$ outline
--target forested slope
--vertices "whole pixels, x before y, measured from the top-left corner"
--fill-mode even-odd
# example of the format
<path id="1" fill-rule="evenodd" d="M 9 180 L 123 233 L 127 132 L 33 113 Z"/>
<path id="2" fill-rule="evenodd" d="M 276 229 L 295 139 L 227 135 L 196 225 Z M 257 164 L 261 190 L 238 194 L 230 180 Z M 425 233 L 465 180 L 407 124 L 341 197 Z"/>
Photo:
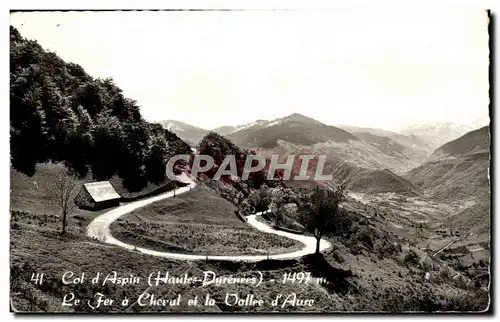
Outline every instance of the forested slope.
<path id="1" fill-rule="evenodd" d="M 121 89 L 115 85 L 111 78 L 95 79 L 86 73 L 81 66 L 64 61 L 54 53 L 46 51 L 35 41 L 23 38 L 15 28 L 10 26 L 10 124 L 11 164 L 17 170 L 31 176 L 35 172 L 36 164 L 46 162 L 62 162 L 75 173 L 82 177 L 90 172 L 95 180 L 106 180 L 117 174 L 123 179 L 124 185 L 129 190 L 139 190 L 150 182 L 159 182 L 165 179 L 165 165 L 170 156 L 181 153 L 190 153 L 190 147 L 173 133 L 165 129 L 159 124 L 148 123 L 142 117 L 137 102 L 124 96 Z"/>

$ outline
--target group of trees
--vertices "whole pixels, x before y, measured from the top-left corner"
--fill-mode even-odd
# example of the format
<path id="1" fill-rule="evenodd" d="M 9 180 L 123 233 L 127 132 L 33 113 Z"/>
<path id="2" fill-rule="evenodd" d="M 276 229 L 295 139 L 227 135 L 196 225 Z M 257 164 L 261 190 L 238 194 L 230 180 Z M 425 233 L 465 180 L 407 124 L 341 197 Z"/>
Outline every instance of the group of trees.
<path id="1" fill-rule="evenodd" d="M 62 162 L 75 174 L 82 177 L 91 172 L 94 180 L 106 180 L 117 174 L 124 180 L 124 186 L 131 191 L 138 191 L 150 182 L 158 183 L 165 179 L 165 169 L 168 158 L 176 154 L 186 154 L 191 152 L 189 146 L 174 134 L 166 130 L 159 124 L 148 123 L 141 116 L 137 102 L 123 96 L 122 90 L 115 85 L 112 79 L 93 79 L 78 65 L 65 62 L 54 53 L 45 51 L 37 42 L 23 38 L 15 28 L 10 26 L 10 115 L 11 163 L 14 168 L 30 176 L 34 174 L 36 164 L 49 161 Z"/>
<path id="2" fill-rule="evenodd" d="M 229 140 L 218 133 L 214 132 L 210 132 L 199 142 L 198 149 L 199 154 L 211 156 L 214 160 L 214 165 L 211 170 L 205 172 L 204 175 L 209 178 L 213 178 L 219 168 L 227 156 L 230 155 L 235 157 L 236 165 L 236 172 L 239 178 L 242 176 L 247 156 L 254 154 L 255 156 L 255 151 L 245 149 L 241 149 Z M 263 170 L 250 173 L 248 179 L 244 182 L 251 188 L 259 188 L 266 180 L 266 174 Z M 222 176 L 221 180 L 230 184 L 233 180 L 230 176 Z M 256 166 L 257 161 L 255 159 L 251 166 Z"/>
<path id="3" fill-rule="evenodd" d="M 345 229 L 344 225 L 345 219 L 339 206 L 345 199 L 346 192 L 343 186 L 332 189 L 320 186 L 305 190 L 300 193 L 295 193 L 290 189 L 279 187 L 271 188 L 264 184 L 258 189 L 252 192 L 247 199 L 242 202 L 240 208 L 249 209 L 257 212 L 264 211 L 268 211 L 268 217 L 273 220 L 275 225 L 280 226 L 283 222 L 286 214 L 284 206 L 288 203 L 296 203 L 300 222 L 306 229 L 310 233 L 316 238 L 316 253 L 319 253 L 321 238 L 328 233 L 337 233 Z"/>

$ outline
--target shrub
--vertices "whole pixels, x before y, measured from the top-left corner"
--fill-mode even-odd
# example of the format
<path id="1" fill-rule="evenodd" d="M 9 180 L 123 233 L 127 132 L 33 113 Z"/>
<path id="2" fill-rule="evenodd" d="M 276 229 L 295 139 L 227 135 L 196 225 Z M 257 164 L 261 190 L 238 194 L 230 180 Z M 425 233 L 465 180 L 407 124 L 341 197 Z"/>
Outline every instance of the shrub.
<path id="1" fill-rule="evenodd" d="M 411 265 L 416 266 L 418 265 L 420 261 L 420 257 L 414 250 L 410 250 L 408 254 L 405 256 L 404 261 L 405 263 Z"/>
<path id="2" fill-rule="evenodd" d="M 480 259 L 479 262 L 479 266 L 482 267 L 488 267 L 488 263 L 483 259 Z"/>
<path id="3" fill-rule="evenodd" d="M 445 266 L 442 267 L 439 272 L 438 278 L 437 280 L 441 282 L 445 282 L 451 279 L 452 277 L 451 271 L 450 271 L 449 267 L 445 265 Z"/>
<path id="4" fill-rule="evenodd" d="M 374 244 L 370 230 L 366 227 L 364 227 L 358 232 L 357 237 L 357 239 L 361 241 L 364 245 L 371 249 L 373 248 Z"/>
<path id="5" fill-rule="evenodd" d="M 423 269 L 426 271 L 431 271 L 435 270 L 435 266 L 431 259 L 427 259 L 422 262 Z"/>

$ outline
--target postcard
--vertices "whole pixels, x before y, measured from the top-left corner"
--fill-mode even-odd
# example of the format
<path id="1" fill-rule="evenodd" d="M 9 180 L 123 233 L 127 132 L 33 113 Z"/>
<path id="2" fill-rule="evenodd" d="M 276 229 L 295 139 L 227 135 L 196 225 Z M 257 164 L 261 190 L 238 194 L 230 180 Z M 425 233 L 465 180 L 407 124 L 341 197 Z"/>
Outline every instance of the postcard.
<path id="1" fill-rule="evenodd" d="M 490 164 L 490 12 L 486 10 L 381 10 L 340 8 L 336 10 L 222 10 L 11 11 L 10 17 L 10 311 L 17 313 L 349 313 L 490 312 L 491 211 Z"/>

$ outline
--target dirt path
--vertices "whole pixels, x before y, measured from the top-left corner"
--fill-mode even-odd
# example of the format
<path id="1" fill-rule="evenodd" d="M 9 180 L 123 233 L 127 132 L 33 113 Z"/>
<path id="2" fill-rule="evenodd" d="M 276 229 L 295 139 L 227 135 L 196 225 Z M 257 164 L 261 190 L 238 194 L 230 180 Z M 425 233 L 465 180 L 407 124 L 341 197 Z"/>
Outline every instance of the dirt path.
<path id="1" fill-rule="evenodd" d="M 436 256 L 441 252 L 447 248 L 455 242 L 455 240 L 451 240 L 449 243 L 434 253 L 433 256 Z"/>
<path id="2" fill-rule="evenodd" d="M 274 229 L 267 224 L 257 221 L 256 218 L 260 213 L 246 217 L 248 224 L 260 231 L 274 234 L 296 240 L 304 244 L 304 248 L 294 252 L 281 254 L 267 255 L 246 255 L 224 256 L 211 256 L 162 252 L 134 246 L 120 241 L 112 236 L 109 228 L 112 223 L 120 217 L 132 211 L 158 201 L 188 192 L 197 185 L 195 182 L 184 173 L 176 178 L 177 180 L 188 184 L 187 186 L 170 191 L 160 195 L 122 205 L 103 214 L 95 218 L 89 225 L 87 229 L 87 236 L 94 238 L 109 244 L 150 255 L 160 257 L 183 260 L 208 260 L 246 261 L 249 262 L 271 259 L 281 260 L 298 258 L 315 252 L 316 248 L 316 239 L 311 236 L 300 235 Z M 331 244 L 325 240 L 321 240 L 320 245 L 320 250 L 323 251 L 331 247 Z"/>

